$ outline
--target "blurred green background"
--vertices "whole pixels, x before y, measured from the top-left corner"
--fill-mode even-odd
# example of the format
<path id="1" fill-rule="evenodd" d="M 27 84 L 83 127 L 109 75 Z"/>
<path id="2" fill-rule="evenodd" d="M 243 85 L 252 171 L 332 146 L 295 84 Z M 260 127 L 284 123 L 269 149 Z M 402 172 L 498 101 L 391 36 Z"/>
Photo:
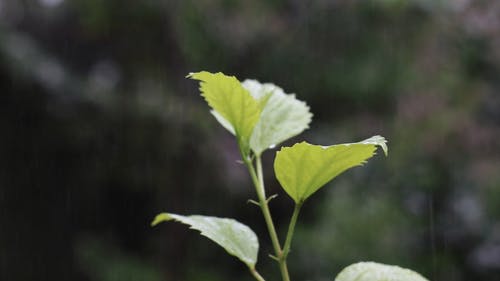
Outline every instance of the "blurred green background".
<path id="1" fill-rule="evenodd" d="M 232 136 L 217 124 L 197 90 L 197 83 L 183 78 L 191 71 L 215 71 L 277 84 L 307 102 L 315 115 L 310 129 L 287 144 L 302 140 L 322 144 L 358 141 L 378 133 L 389 139 L 389 158 L 380 154 L 363 167 L 347 172 L 313 196 L 303 209 L 290 258 L 291 273 L 295 280 L 333 280 L 340 269 L 353 262 L 370 260 L 410 267 L 434 281 L 500 281 L 500 1 L 490 0 L 311 0 L 234 1 L 230 0 L 0 0 L 0 245 L 0 280 L 146 281 L 175 280 L 252 280 L 245 267 L 211 242 L 178 224 L 164 224 L 152 230 L 148 223 L 160 211 L 233 217 L 251 226 L 260 235 L 261 247 L 258 268 L 269 280 L 279 280 L 277 267 L 266 255 L 272 250 L 258 209 L 245 201 L 255 197 L 247 173 L 237 161 L 239 156 Z M 285 234 L 292 203 L 273 178 L 272 163 L 275 151 L 263 155 L 270 194 L 280 194 L 270 204 L 281 234 Z"/>

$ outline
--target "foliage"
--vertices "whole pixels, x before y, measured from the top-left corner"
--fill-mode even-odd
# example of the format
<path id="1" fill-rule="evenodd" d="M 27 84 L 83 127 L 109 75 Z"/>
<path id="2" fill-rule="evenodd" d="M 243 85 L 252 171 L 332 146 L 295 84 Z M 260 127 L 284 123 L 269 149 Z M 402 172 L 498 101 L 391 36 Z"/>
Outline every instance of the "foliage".
<path id="1" fill-rule="evenodd" d="M 360 262 L 347 267 L 339 273 L 335 280 L 336 281 L 386 281 L 390 280 L 397 281 L 428 281 L 416 272 L 396 266 L 392 266 L 371 262 Z"/>
<path id="2" fill-rule="evenodd" d="M 351 143 L 327 146 L 312 145 L 306 142 L 302 142 L 291 147 L 285 147 L 278 151 L 274 165 L 276 176 L 284 190 L 298 203 L 304 202 L 307 198 L 338 175 L 350 168 L 363 164 L 365 160 L 373 156 L 377 145 L 381 146 L 387 155 L 387 148 L 385 139 L 380 136 L 375 136 L 358 143 Z"/>
<path id="3" fill-rule="evenodd" d="M 226 250 L 230 254 L 235 256 L 252 269 L 254 268 L 257 261 L 257 257 L 259 246 L 257 237 L 253 231 L 248 227 L 232 219 L 203 216 L 190 216 L 188 217 L 175 214 L 163 213 L 158 215 L 150 225 L 154 226 L 164 221 L 174 220 L 188 225 L 193 229 L 199 230 L 203 236 L 205 236 L 215 242 Z"/>
<path id="4" fill-rule="evenodd" d="M 266 101 L 261 114 L 257 123 L 253 129 L 250 141 L 250 146 L 255 154 L 259 155 L 267 149 L 272 148 L 284 141 L 294 136 L 299 134 L 307 128 L 311 120 L 312 116 L 306 103 L 296 99 L 294 94 L 285 94 L 283 90 L 275 85 L 270 83 L 266 83 L 262 84 L 255 80 L 247 80 L 242 82 L 243 87 L 248 90 L 253 97 L 258 100 L 264 100 Z"/>
<path id="5" fill-rule="evenodd" d="M 283 281 L 290 281 L 287 264 L 287 259 L 301 206 L 311 195 L 327 183 L 348 169 L 360 165 L 373 156 L 377 146 L 381 146 L 386 156 L 388 151 L 385 138 L 378 136 L 374 136 L 363 141 L 329 146 L 312 145 L 305 142 L 296 144 L 291 147 L 284 147 L 277 152 L 274 164 L 276 176 L 282 187 L 295 202 L 295 208 L 291 218 L 289 228 L 284 245 L 280 244 L 268 205 L 271 197 L 266 199 L 261 160 L 261 154 L 265 149 L 274 147 L 276 143 L 281 142 L 307 128 L 312 116 L 303 102 L 297 101 L 293 95 L 284 95 L 281 89 L 271 84 L 262 85 L 256 81 L 247 81 L 245 87 L 234 77 L 230 77 L 220 73 L 213 74 L 205 71 L 191 74 L 187 76 L 200 81 L 200 91 L 210 107 L 215 118 L 227 129 L 236 136 L 242 159 L 247 167 L 255 186 L 259 201 L 254 203 L 261 208 L 275 252 L 273 258 L 278 261 Z M 259 244 L 256 235 L 249 227 L 232 219 L 203 216 L 184 216 L 168 213 L 161 213 L 153 220 L 152 227 L 163 221 L 175 220 L 188 225 L 221 246 L 230 254 L 235 256 L 247 265 L 256 280 L 263 281 L 264 279 L 255 268 Z M 336 281 L 352 281 L 356 280 L 377 281 L 389 280 L 408 281 L 427 281 L 416 273 L 398 267 L 372 263 L 360 263 L 348 267 L 339 274 Z M 287 111 L 297 109 L 292 115 Z"/>
<path id="6" fill-rule="evenodd" d="M 219 120 L 224 120 L 223 123 L 226 128 L 230 127 L 226 122 L 231 126 L 233 132 L 236 136 L 243 153 L 247 155 L 249 147 L 249 140 L 254 127 L 258 120 L 262 109 L 262 102 L 253 98 L 243 87 L 235 77 L 228 77 L 221 73 L 211 74 L 213 73 L 205 72 L 193 73 L 187 76 L 200 81 L 200 91 L 207 102 L 213 109 Z"/>

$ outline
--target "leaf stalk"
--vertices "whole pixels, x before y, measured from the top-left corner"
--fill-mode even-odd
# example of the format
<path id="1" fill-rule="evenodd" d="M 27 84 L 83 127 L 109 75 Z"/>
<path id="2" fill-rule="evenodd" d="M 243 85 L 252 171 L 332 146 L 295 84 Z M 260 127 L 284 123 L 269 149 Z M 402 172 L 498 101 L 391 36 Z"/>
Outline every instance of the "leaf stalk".
<path id="1" fill-rule="evenodd" d="M 253 268 L 249 267 L 249 269 L 252 275 L 256 280 L 261 281 L 265 281 L 265 279 L 259 274 L 255 268 Z"/>
<path id="2" fill-rule="evenodd" d="M 294 209 L 290 222 L 286 238 L 285 243 L 283 250 L 283 259 L 286 259 L 290 251 L 292 241 L 294 232 L 295 231 L 295 227 L 303 202 L 298 202 L 300 203 L 296 203 Z"/>

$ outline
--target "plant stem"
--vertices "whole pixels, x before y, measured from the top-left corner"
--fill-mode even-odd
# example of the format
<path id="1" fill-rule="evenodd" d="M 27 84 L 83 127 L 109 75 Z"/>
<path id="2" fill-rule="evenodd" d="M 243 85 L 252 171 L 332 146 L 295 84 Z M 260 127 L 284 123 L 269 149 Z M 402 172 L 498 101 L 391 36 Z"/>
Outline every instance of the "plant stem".
<path id="1" fill-rule="evenodd" d="M 257 272 L 255 268 L 250 268 L 249 266 L 249 269 L 252 275 L 256 280 L 261 281 L 265 281 L 265 279 Z"/>
<path id="2" fill-rule="evenodd" d="M 275 228 L 265 196 L 265 190 L 263 184 L 263 180 L 259 178 L 252 163 L 249 161 L 244 161 L 247 165 L 250 175 L 255 186 L 257 195 L 259 200 L 259 205 L 263 214 L 273 246 L 275 251 L 275 255 L 279 258 L 282 254 L 281 246 Z M 256 162 L 260 163 L 260 157 L 255 157 L 257 158 Z M 262 170 L 258 174 L 262 175 Z M 257 166 L 261 167 L 261 165 L 257 164 Z"/>
<path id="3" fill-rule="evenodd" d="M 290 222 L 285 243 L 283 250 L 283 259 L 286 259 L 290 251 L 291 244 L 293 236 L 295 230 L 295 226 L 303 203 L 301 201 L 300 203 L 296 203 L 295 206 Z"/>
<path id="4" fill-rule="evenodd" d="M 254 185 L 255 185 L 256 190 L 259 201 L 259 205 L 263 214 L 268 230 L 275 253 L 275 255 L 278 261 L 283 281 L 290 281 L 290 279 L 286 262 L 286 257 L 284 257 L 283 253 L 272 218 L 268 205 L 268 202 L 265 194 L 265 190 L 263 178 L 263 172 L 261 160 L 260 155 L 255 155 L 257 172 L 252 162 L 247 159 L 243 159 L 248 169 Z"/>
<path id="5" fill-rule="evenodd" d="M 264 185 L 263 173 L 261 157 L 260 156 L 256 156 L 256 161 L 257 177 L 258 177 L 261 189 L 261 192 L 264 199 L 266 198 L 265 186 Z"/>

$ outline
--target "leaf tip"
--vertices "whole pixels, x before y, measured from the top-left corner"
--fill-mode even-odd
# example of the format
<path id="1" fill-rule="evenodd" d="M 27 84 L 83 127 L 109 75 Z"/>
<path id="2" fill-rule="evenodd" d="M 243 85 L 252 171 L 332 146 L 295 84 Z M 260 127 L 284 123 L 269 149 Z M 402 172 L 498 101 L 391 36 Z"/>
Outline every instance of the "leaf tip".
<path id="1" fill-rule="evenodd" d="M 381 147 L 386 157 L 388 156 L 388 150 L 387 141 L 384 137 L 379 135 L 375 135 L 363 141 L 362 142 L 362 143 L 369 144 L 377 145 Z"/>
<path id="2" fill-rule="evenodd" d="M 151 223 L 151 227 L 153 227 L 157 225 L 162 222 L 171 220 L 173 218 L 167 213 L 161 213 L 157 215 Z"/>
<path id="3" fill-rule="evenodd" d="M 187 76 L 186 74 L 186 78 L 202 81 L 205 80 L 212 75 L 217 75 L 207 71 L 200 71 L 198 72 L 189 72 Z M 221 72 L 217 73 L 218 74 Z"/>

